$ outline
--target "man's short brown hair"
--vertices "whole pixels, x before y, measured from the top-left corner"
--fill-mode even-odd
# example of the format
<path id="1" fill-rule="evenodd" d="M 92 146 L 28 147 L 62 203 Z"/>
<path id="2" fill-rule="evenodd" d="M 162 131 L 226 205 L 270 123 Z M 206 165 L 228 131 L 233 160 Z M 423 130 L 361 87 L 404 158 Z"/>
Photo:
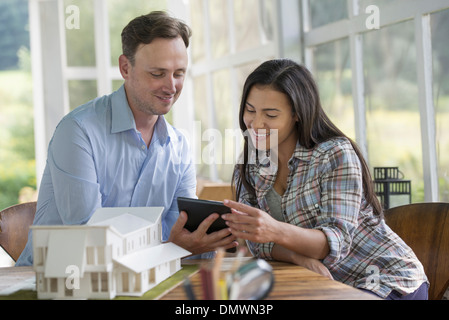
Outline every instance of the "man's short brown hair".
<path id="1" fill-rule="evenodd" d="M 187 48 L 189 45 L 189 39 L 192 33 L 190 27 L 180 20 L 171 16 L 163 11 L 155 11 L 148 14 L 137 17 L 130 22 L 123 30 L 121 35 L 122 41 L 122 49 L 124 54 L 133 65 L 134 63 L 135 54 L 139 44 L 148 44 L 157 38 L 173 39 L 178 37 L 182 38 Z"/>

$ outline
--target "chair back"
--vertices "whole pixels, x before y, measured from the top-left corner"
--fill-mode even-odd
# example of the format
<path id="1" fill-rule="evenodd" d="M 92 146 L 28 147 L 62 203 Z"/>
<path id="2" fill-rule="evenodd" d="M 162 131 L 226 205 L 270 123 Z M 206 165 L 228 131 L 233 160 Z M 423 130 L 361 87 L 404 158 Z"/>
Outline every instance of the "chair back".
<path id="1" fill-rule="evenodd" d="M 10 256 L 15 261 L 16 261 L 24 249 L 28 239 L 28 235 L 29 227 L 33 222 L 36 210 L 36 202 L 28 202 L 12 206 L 0 211 L 0 245 Z"/>
<path id="2" fill-rule="evenodd" d="M 214 183 L 208 182 L 210 183 L 204 183 L 198 191 L 198 198 L 200 199 L 209 200 L 222 201 L 225 199 L 233 200 L 235 197 L 233 193 L 232 188 L 230 183 Z"/>
<path id="3" fill-rule="evenodd" d="M 387 209 L 385 212 L 385 218 L 387 225 L 403 239 L 412 249 L 423 265 L 430 284 L 429 291 L 429 300 L 440 300 L 449 286 L 449 203 L 415 203 Z"/>

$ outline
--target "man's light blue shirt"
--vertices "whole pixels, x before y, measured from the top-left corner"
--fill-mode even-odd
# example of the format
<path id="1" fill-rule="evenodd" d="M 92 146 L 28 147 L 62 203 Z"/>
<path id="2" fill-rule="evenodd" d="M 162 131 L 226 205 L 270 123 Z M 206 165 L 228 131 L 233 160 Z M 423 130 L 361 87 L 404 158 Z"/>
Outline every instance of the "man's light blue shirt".
<path id="1" fill-rule="evenodd" d="M 161 115 L 156 123 L 152 139 L 148 148 L 136 127 L 133 115 L 128 103 L 124 86 L 110 95 L 98 98 L 72 111 L 59 123 L 49 145 L 47 162 L 40 186 L 38 202 L 34 225 L 70 225 L 85 224 L 98 207 L 130 207 L 161 206 L 165 208 L 162 217 L 163 242 L 167 240 L 171 229 L 179 214 L 176 200 L 179 196 L 195 198 L 196 184 L 195 170 L 187 140 L 180 132 L 167 123 Z M 32 247 L 30 230 L 28 243 L 15 265 L 32 265 Z"/>

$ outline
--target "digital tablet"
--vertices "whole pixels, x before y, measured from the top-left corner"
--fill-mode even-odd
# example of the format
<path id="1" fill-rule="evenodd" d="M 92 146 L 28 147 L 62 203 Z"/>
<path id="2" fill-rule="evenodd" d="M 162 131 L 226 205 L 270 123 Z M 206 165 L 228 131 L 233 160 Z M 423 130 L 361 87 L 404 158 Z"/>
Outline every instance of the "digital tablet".
<path id="1" fill-rule="evenodd" d="M 178 197 L 177 200 L 179 211 L 184 211 L 188 214 L 188 219 L 186 223 L 185 228 L 192 232 L 196 230 L 203 220 L 213 213 L 223 214 L 232 212 L 230 208 L 225 206 L 222 202 L 217 201 L 197 199 L 181 197 Z M 207 233 L 211 233 L 228 227 L 227 226 L 224 221 L 221 217 L 216 220 L 213 223 L 208 229 Z"/>

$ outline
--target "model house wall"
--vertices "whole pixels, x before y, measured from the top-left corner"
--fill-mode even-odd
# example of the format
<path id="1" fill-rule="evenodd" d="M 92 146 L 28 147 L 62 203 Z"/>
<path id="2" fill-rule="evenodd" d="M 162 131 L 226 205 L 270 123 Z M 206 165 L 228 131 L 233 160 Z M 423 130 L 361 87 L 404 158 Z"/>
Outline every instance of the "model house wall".
<path id="1" fill-rule="evenodd" d="M 70 226 L 32 226 L 34 262 L 33 266 L 36 273 L 36 288 L 39 299 L 68 298 L 84 298 L 109 299 L 119 295 L 139 296 L 181 269 L 180 259 L 191 253 L 172 243 L 161 243 L 161 214 L 163 209 L 158 207 L 148 208 L 102 208 L 97 210 L 86 225 Z"/>

